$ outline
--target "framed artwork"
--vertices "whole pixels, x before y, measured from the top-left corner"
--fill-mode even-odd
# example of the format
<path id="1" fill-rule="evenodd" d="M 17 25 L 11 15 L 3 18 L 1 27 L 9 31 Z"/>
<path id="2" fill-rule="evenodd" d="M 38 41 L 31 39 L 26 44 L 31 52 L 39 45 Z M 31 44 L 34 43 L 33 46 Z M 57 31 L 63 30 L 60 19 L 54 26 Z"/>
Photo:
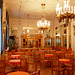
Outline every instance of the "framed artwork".
<path id="1" fill-rule="evenodd" d="M 17 36 L 18 34 L 18 30 L 17 26 L 11 26 L 10 30 L 11 28 L 10 32 L 11 30 L 10 36 Z"/>

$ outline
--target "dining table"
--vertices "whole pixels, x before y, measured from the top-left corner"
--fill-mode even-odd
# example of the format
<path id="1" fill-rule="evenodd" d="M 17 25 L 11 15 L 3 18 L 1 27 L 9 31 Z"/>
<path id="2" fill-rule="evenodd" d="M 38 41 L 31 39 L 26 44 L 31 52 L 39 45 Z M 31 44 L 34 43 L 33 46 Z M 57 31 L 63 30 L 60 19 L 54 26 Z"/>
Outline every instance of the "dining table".
<path id="1" fill-rule="evenodd" d="M 20 57 L 20 55 L 11 55 L 11 58 L 15 59 L 19 59 Z"/>
<path id="2" fill-rule="evenodd" d="M 20 59 L 11 59 L 13 60 L 9 60 L 9 64 L 12 65 L 20 65 Z"/>
<path id="3" fill-rule="evenodd" d="M 60 51 L 56 51 L 56 53 L 60 54 L 62 52 Z"/>
<path id="4" fill-rule="evenodd" d="M 59 62 L 64 64 L 68 63 L 66 64 L 71 63 L 70 59 L 63 58 L 58 60 L 60 61 Z"/>
<path id="5" fill-rule="evenodd" d="M 53 56 L 53 54 L 45 54 L 45 57 L 49 57 Z"/>
<path id="6" fill-rule="evenodd" d="M 6 74 L 9 75 L 31 75 L 29 73 L 21 71 L 15 71 L 17 72 L 13 72 Z"/>

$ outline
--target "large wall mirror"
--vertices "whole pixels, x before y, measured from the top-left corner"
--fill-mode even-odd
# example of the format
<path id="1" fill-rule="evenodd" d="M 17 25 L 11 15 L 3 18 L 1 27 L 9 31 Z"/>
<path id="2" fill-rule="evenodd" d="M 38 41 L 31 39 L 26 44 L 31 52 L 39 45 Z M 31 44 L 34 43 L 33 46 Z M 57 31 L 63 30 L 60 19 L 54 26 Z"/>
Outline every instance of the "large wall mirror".
<path id="1" fill-rule="evenodd" d="M 55 42 L 56 46 L 68 47 L 67 46 L 67 28 L 66 24 L 65 24 L 55 27 L 55 38 L 56 42 L 55 40 L 56 44 Z M 68 31 L 69 35 L 69 47 L 71 47 L 71 24 L 69 22 L 69 26 L 67 27 L 69 27 L 68 29 L 69 33 Z M 58 40 L 58 38 L 59 38 L 59 39 Z"/>

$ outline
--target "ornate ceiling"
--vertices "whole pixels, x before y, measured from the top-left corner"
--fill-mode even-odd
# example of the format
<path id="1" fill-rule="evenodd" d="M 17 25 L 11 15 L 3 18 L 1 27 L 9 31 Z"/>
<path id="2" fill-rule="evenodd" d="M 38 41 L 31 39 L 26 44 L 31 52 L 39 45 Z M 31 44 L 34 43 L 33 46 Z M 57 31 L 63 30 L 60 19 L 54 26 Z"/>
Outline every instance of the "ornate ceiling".
<path id="1" fill-rule="evenodd" d="M 27 14 L 30 14 L 30 19 L 41 19 L 42 11 L 41 3 L 45 3 L 46 4 L 45 9 L 45 18 L 48 20 L 53 20 L 56 16 L 56 6 L 58 2 L 62 5 L 63 5 L 63 0 L 4 0 L 4 2 L 5 4 L 10 17 L 18 18 L 27 19 Z M 71 4 L 74 3 L 74 0 L 70 0 L 72 1 Z"/>

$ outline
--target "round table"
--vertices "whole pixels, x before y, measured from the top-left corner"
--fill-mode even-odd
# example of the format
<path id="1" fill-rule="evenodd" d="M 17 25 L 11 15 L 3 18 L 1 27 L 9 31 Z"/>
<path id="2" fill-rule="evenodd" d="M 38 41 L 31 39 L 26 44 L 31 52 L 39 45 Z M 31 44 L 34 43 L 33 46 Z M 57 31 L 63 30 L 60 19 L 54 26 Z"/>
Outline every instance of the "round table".
<path id="1" fill-rule="evenodd" d="M 45 57 L 49 57 L 53 56 L 53 54 L 45 54 Z"/>
<path id="2" fill-rule="evenodd" d="M 12 65 L 20 65 L 20 59 L 16 60 L 16 59 L 12 60 L 9 60 L 9 64 Z"/>
<path id="3" fill-rule="evenodd" d="M 65 63 L 70 63 L 72 62 L 68 59 L 59 59 L 59 62 L 62 63 L 67 64 Z"/>
<path id="4" fill-rule="evenodd" d="M 21 71 L 16 71 L 18 72 L 13 72 L 7 74 L 9 75 L 31 75 L 29 73 Z"/>
<path id="5" fill-rule="evenodd" d="M 12 56 L 10 57 L 15 59 L 16 58 L 20 58 L 20 55 L 10 55 Z"/>

